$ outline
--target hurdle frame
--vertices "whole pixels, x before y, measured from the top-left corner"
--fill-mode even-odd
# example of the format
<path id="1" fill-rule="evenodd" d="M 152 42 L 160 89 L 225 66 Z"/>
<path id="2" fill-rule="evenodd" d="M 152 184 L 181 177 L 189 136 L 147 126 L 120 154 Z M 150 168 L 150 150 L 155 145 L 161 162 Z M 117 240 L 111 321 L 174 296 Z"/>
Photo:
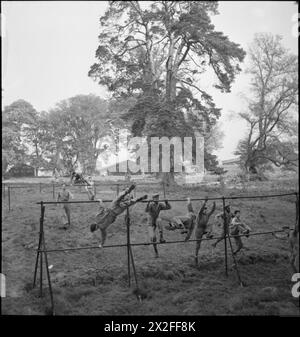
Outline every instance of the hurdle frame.
<path id="1" fill-rule="evenodd" d="M 130 218 L 129 207 L 127 207 L 124 221 L 126 226 L 126 243 L 122 244 L 101 246 L 88 246 L 67 248 L 47 249 L 44 230 L 44 223 L 45 205 L 50 204 L 55 204 L 90 203 L 94 203 L 99 201 L 81 200 L 83 201 L 56 202 L 52 201 L 41 201 L 36 204 L 40 204 L 41 210 L 39 236 L 39 241 L 37 251 L 32 288 L 36 287 L 38 264 L 40 267 L 40 277 L 39 296 L 43 298 L 43 253 L 45 260 L 45 265 L 51 304 L 51 311 L 52 315 L 55 315 L 55 306 L 48 261 L 47 253 L 72 251 L 86 249 L 93 249 L 112 248 L 127 247 L 127 259 L 128 281 L 128 287 L 131 288 L 131 266 L 135 280 L 137 300 L 142 300 L 139 287 L 132 249 L 135 246 L 149 246 L 154 244 L 151 242 L 135 243 L 131 243 L 130 236 Z M 169 241 L 164 243 L 158 242 L 155 244 L 160 245 L 165 244 L 184 243 L 215 240 L 220 238 L 224 239 L 224 250 L 225 272 L 226 277 L 228 277 L 228 253 L 227 240 L 228 240 L 233 259 L 238 280 L 241 287 L 245 285 L 242 280 L 238 268 L 238 264 L 234 255 L 231 239 L 233 236 L 229 234 L 228 227 L 225 220 L 225 201 L 228 200 L 240 199 L 267 198 L 296 195 L 296 218 L 299 197 L 298 196 L 298 192 L 293 192 L 291 193 L 287 193 L 271 195 L 255 196 L 241 196 L 206 198 L 191 198 L 191 200 L 203 201 L 208 200 L 222 200 L 223 212 L 224 218 L 223 225 L 225 235 L 220 237 L 208 238 L 203 238 L 196 240 L 187 240 L 189 241 L 179 240 Z M 252 233 L 253 234 L 246 234 L 234 235 L 234 237 L 238 237 L 262 235 L 286 232 L 286 228 L 280 230 L 276 230 Z M 167 201 L 171 202 L 183 202 L 187 199 L 174 199 Z M 152 200 L 142 200 L 141 203 L 147 203 Z M 103 202 L 110 202 L 113 200 L 103 200 Z M 161 202 L 167 199 L 159 200 Z M 294 229 L 289 228 L 289 231 Z"/>

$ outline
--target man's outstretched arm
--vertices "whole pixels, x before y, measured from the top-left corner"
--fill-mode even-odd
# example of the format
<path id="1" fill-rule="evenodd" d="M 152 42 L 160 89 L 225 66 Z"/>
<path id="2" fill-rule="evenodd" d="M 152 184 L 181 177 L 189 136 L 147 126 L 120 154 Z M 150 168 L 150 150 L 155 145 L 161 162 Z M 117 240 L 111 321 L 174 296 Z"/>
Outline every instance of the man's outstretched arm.
<path id="1" fill-rule="evenodd" d="M 199 211 L 197 218 L 198 219 L 200 219 L 201 214 L 202 216 L 203 211 L 206 206 L 208 199 L 208 197 L 206 197 L 204 202 L 200 210 Z"/>
<path id="2" fill-rule="evenodd" d="M 116 201 L 119 202 L 128 194 L 133 190 L 134 190 L 136 186 L 137 185 L 133 184 L 131 186 L 127 188 L 117 197 Z"/>

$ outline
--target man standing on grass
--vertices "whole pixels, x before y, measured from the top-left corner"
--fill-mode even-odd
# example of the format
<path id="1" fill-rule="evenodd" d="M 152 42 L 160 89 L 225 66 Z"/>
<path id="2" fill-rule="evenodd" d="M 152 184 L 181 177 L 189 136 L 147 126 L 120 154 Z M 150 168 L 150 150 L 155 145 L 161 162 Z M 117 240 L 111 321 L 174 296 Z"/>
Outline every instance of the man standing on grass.
<path id="1" fill-rule="evenodd" d="M 217 244 L 225 238 L 224 223 L 225 222 L 226 233 L 227 232 L 228 234 L 229 226 L 233 217 L 233 215 L 231 212 L 230 205 L 226 205 L 228 206 L 225 206 L 225 211 L 223 214 L 223 212 L 217 215 L 216 218 L 218 219 L 222 219 L 223 221 L 222 228 L 222 232 L 220 237 L 216 242 L 212 244 L 213 248 L 215 248 Z M 225 212 L 225 221 L 224 219 L 224 214 Z"/>
<path id="2" fill-rule="evenodd" d="M 163 232 L 162 221 L 160 217 L 159 219 L 159 213 L 163 210 L 167 210 L 171 209 L 171 205 L 169 204 L 167 200 L 163 203 L 159 203 L 159 194 L 154 194 L 152 197 L 152 201 L 148 202 L 145 212 L 147 213 L 147 220 L 148 230 L 151 242 L 153 242 L 153 245 L 155 253 L 155 257 L 158 257 L 158 252 L 156 243 L 157 239 L 156 234 L 156 228 L 158 228 L 160 236 L 159 240 L 161 244 L 162 243 L 166 242 L 163 237 Z"/>
<path id="3" fill-rule="evenodd" d="M 135 189 L 135 185 L 131 185 L 130 187 L 125 189 L 111 204 L 110 207 L 106 207 L 101 199 L 99 199 L 99 208 L 96 217 L 96 223 L 91 224 L 90 229 L 92 233 L 99 229 L 101 233 L 101 242 L 99 248 L 103 246 L 105 242 L 107 234 L 107 228 L 115 221 L 118 216 L 122 213 L 129 207 L 142 200 L 147 199 L 147 194 L 139 198 L 134 198 L 130 195 L 131 191 Z"/>
<path id="4" fill-rule="evenodd" d="M 62 217 L 63 219 L 63 229 L 67 229 L 69 228 L 71 224 L 70 217 L 70 211 L 69 204 L 67 203 L 63 203 L 62 206 L 63 212 L 64 212 Z M 67 202 L 71 199 L 73 198 L 73 196 L 70 191 L 66 189 L 66 185 L 64 183 L 62 186 L 62 190 L 58 193 L 57 202 Z"/>
<path id="5" fill-rule="evenodd" d="M 245 224 L 241 222 L 240 217 L 240 211 L 238 210 L 237 209 L 234 213 L 234 217 L 231 222 L 230 227 L 230 233 L 233 237 L 234 238 L 237 249 L 233 252 L 233 254 L 237 254 L 242 248 L 244 248 L 241 237 L 237 235 L 246 234 L 246 237 L 248 237 L 251 230 L 251 228 Z"/>
<path id="6" fill-rule="evenodd" d="M 87 181 L 87 185 L 85 187 L 86 190 L 88 195 L 88 199 L 92 201 L 93 200 L 95 199 L 95 194 L 94 181 L 93 181 L 91 176 L 89 176 Z"/>

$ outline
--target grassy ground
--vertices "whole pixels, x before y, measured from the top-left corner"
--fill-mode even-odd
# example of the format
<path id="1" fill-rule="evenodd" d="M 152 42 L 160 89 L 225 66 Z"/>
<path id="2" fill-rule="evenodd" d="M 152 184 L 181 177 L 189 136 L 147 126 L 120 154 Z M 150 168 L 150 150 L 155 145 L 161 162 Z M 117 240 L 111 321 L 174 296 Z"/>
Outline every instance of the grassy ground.
<path id="1" fill-rule="evenodd" d="M 139 283 L 143 298 L 141 304 L 134 295 L 135 283 L 128 289 L 127 260 L 127 248 L 83 250 L 59 253 L 48 253 L 49 265 L 54 265 L 50 272 L 54 294 L 56 314 L 67 315 L 124 315 L 165 315 L 299 315 L 299 301 L 291 296 L 291 272 L 288 262 L 288 245 L 286 240 L 279 240 L 270 235 L 264 235 L 243 239 L 245 244 L 249 249 L 238 256 L 240 274 L 246 286 L 240 288 L 231 256 L 229 256 L 229 277 L 224 276 L 224 244 L 220 243 L 214 251 L 211 246 L 212 241 L 203 241 L 199 256 L 200 266 L 195 268 L 193 258 L 196 243 L 182 243 L 159 246 L 160 257 L 155 260 L 152 246 L 133 247 L 133 251 Z M 38 237 L 40 209 L 34 202 L 52 200 L 52 187 L 39 189 L 38 185 L 25 189 L 12 189 L 11 194 L 11 212 L 7 211 L 7 196 L 2 202 L 2 269 L 6 277 L 7 297 L 2 299 L 2 314 L 47 314 L 50 303 L 46 280 L 43 281 L 46 295 L 43 299 L 38 297 L 38 288 L 31 290 Z M 72 228 L 67 231 L 59 229 L 61 208 L 54 205 L 47 205 L 45 216 L 45 236 L 48 249 L 92 245 L 96 244 L 97 240 L 89 231 L 89 224 L 93 221 L 97 206 L 93 204 L 75 204 L 70 206 L 72 211 Z M 266 199 L 243 199 L 230 202 L 233 209 L 240 209 L 244 220 L 252 227 L 253 231 L 266 231 L 294 225 L 295 215 L 294 196 Z M 187 188 L 181 187 L 167 190 L 167 197 L 171 199 L 179 198 L 230 195 L 274 193 L 295 189 L 297 181 L 281 184 L 251 185 L 248 190 L 208 188 L 201 187 Z M 131 242 L 148 242 L 144 210 L 145 204 L 137 204 L 131 210 Z M 107 245 L 113 244 L 126 243 L 126 228 L 122 214 L 108 230 Z M 162 213 L 167 217 L 186 213 L 185 202 L 172 203 L 172 210 Z M 97 198 L 110 199 L 115 196 L 115 188 L 104 187 L 97 189 Z M 137 196 L 156 191 L 159 186 L 137 186 Z M 86 200 L 87 196 L 83 188 L 71 187 L 76 200 Z M 165 231 L 166 241 L 184 239 L 179 231 Z M 220 212 L 222 205 L 218 201 L 216 212 Z M 200 202 L 194 202 L 195 209 L 199 210 Z"/>

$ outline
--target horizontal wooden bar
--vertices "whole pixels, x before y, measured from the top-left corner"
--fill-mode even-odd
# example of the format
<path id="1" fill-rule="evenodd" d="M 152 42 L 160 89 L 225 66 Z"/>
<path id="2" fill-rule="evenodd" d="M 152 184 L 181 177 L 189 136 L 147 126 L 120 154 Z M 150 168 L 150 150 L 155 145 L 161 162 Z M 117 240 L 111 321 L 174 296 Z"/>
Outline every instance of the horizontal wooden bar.
<path id="1" fill-rule="evenodd" d="M 218 200 L 223 200 L 223 198 L 228 200 L 239 199 L 247 199 L 266 198 L 279 197 L 293 195 L 298 195 L 298 192 L 290 192 L 292 193 L 279 194 L 271 195 L 249 196 L 232 196 L 234 197 L 226 196 L 222 197 L 202 198 L 190 198 L 191 201 Z M 75 203 L 73 204 L 80 203 L 95 203 L 100 202 L 96 200 L 90 201 L 92 200 L 74 200 L 72 201 L 65 202 L 45 201 L 41 201 L 36 203 L 38 204 L 42 204 L 40 203 L 47 204 L 63 204 L 67 203 L 70 204 Z M 188 200 L 186 199 L 162 199 L 157 201 L 162 202 L 168 201 L 171 202 L 183 202 Z M 148 200 L 144 200 L 138 201 L 143 203 L 147 203 L 152 201 L 152 199 Z M 101 200 L 104 202 L 111 202 L 114 200 Z"/>
<path id="2" fill-rule="evenodd" d="M 127 244 L 120 244 L 116 245 L 109 245 L 101 247 L 99 246 L 90 246 L 80 247 L 64 248 L 58 249 L 38 250 L 37 248 L 37 251 L 50 253 L 51 252 L 55 252 L 72 251 L 76 250 L 93 249 L 112 248 L 127 247 Z M 164 244 L 185 243 L 190 242 L 205 241 L 216 240 L 221 238 L 223 237 L 214 237 L 212 238 L 204 238 L 196 240 L 187 240 L 189 241 L 180 240 L 170 241 L 162 243 L 161 242 L 157 242 L 154 244 L 160 245 Z M 283 229 L 279 230 L 270 231 L 262 232 L 258 232 L 250 234 L 244 234 L 232 236 L 232 235 L 226 236 L 232 238 L 237 237 L 250 236 L 270 234 L 276 233 L 285 232 L 287 231 L 287 229 Z M 153 245 L 153 243 L 151 242 L 146 242 L 144 243 L 130 243 L 130 246 L 144 246 Z M 289 230 L 293 230 L 292 228 L 288 228 L 288 229 Z"/>

